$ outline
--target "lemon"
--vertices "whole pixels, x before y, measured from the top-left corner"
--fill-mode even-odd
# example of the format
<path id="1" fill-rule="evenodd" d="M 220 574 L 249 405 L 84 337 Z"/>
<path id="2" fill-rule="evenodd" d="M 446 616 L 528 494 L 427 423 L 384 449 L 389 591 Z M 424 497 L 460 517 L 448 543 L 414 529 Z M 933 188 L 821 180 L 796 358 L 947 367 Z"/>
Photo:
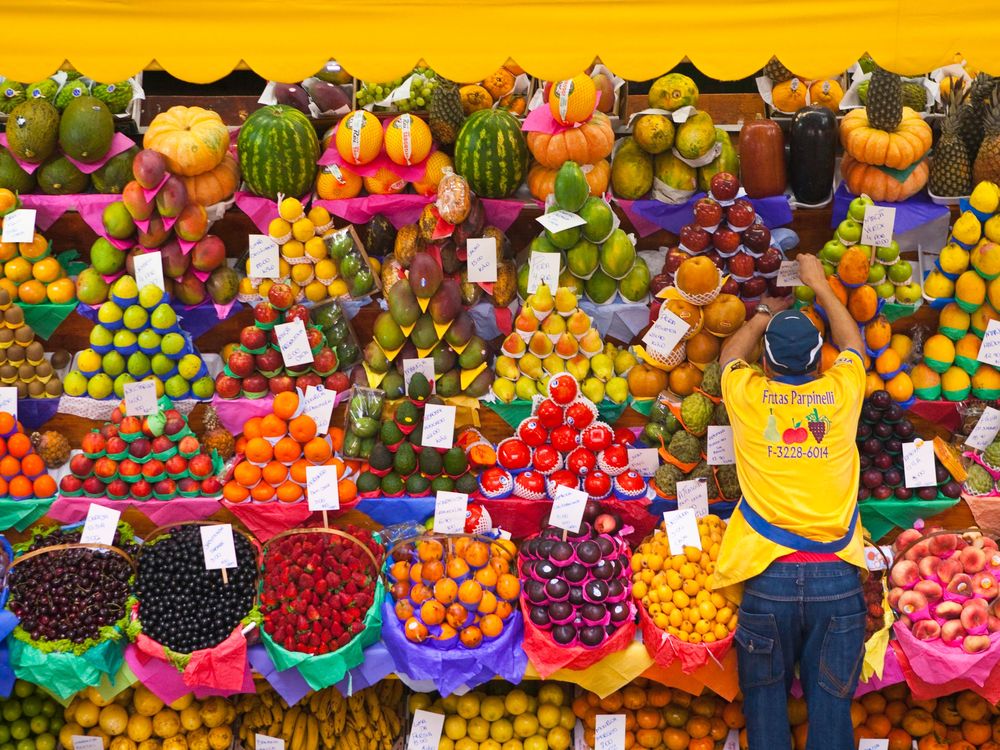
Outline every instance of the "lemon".
<path id="1" fill-rule="evenodd" d="M 985 278 L 990 279 L 996 278 L 1000 273 L 1000 245 L 984 239 L 979 242 L 973 250 L 970 258 L 972 266 L 979 274 Z"/>
<path id="2" fill-rule="evenodd" d="M 939 317 L 939 331 L 953 340 L 958 340 L 968 331 L 971 321 L 971 317 L 969 313 L 963 310 L 955 303 L 950 303 L 941 310 Z M 997 301 L 1000 302 L 1000 283 L 996 281 L 990 283 L 988 291 L 992 302 L 994 292 L 997 296 Z"/>
<path id="3" fill-rule="evenodd" d="M 537 714 L 538 722 L 541 727 L 545 729 L 551 729 L 559 725 L 560 716 L 560 712 L 557 706 L 548 704 L 544 704 L 539 706 Z"/>
<path id="4" fill-rule="evenodd" d="M 515 717 L 513 724 L 514 733 L 517 738 L 524 739 L 532 736 L 538 731 L 538 720 L 535 715 L 527 713 L 521 713 Z M 508 713 L 510 711 L 508 706 Z"/>
<path id="5" fill-rule="evenodd" d="M 993 242 L 1000 242 L 1000 215 L 994 215 L 985 222 L 983 229 L 984 234 L 986 238 Z"/>
<path id="6" fill-rule="evenodd" d="M 467 722 L 463 717 L 456 715 L 450 715 L 445 719 L 444 726 L 444 732 L 447 737 L 455 742 L 467 736 Z"/>
<path id="7" fill-rule="evenodd" d="M 469 738 L 476 742 L 482 743 L 489 738 L 490 728 L 490 723 L 478 715 L 469 720 L 467 724 L 467 734 Z"/>
<path id="8" fill-rule="evenodd" d="M 968 251 L 957 244 L 952 242 L 945 245 L 940 254 L 938 261 L 942 271 L 948 274 L 959 275 L 968 269 L 970 259 Z M 1000 225 L 997 225 L 998 234 L 1000 232 Z"/>
<path id="9" fill-rule="evenodd" d="M 323 260 L 328 257 L 328 253 L 327 246 L 321 237 L 312 237 L 305 242 L 305 254 L 317 261 Z"/>
<path id="10" fill-rule="evenodd" d="M 972 208 L 983 213 L 992 213 L 996 212 L 1000 203 L 1000 189 L 995 183 L 987 181 L 977 183 L 970 197 L 969 202 Z"/>
<path id="11" fill-rule="evenodd" d="M 457 704 L 457 714 L 467 720 L 472 719 L 479 716 L 480 710 L 480 699 L 477 693 L 469 693 L 459 698 Z"/>
<path id="12" fill-rule="evenodd" d="M 281 248 L 281 253 L 284 258 L 289 259 L 295 259 L 304 257 L 305 251 L 305 245 L 296 238 L 285 243 Z"/>
<path id="13" fill-rule="evenodd" d="M 935 268 L 928 275 L 924 283 L 924 291 L 929 297 L 937 299 L 948 298 L 954 296 L 955 284 L 942 273 Z"/>
<path id="14" fill-rule="evenodd" d="M 550 704 L 559 707 L 563 706 L 565 702 L 565 694 L 562 687 L 558 684 L 554 683 L 545 683 L 539 690 L 538 699 L 541 704 Z"/>
<path id="15" fill-rule="evenodd" d="M 924 356 L 925 364 L 936 372 L 942 373 L 950 368 L 955 358 L 955 350 L 954 343 L 948 338 L 941 334 L 936 334 L 927 339 L 924 346 Z"/>
<path id="16" fill-rule="evenodd" d="M 292 224 L 292 233 L 294 238 L 300 242 L 304 243 L 315 236 L 315 225 L 307 218 L 301 218 Z"/>
<path id="17" fill-rule="evenodd" d="M 505 709 L 508 714 L 518 717 L 526 712 L 528 703 L 528 697 L 524 691 L 520 689 L 515 689 L 508 693 L 504 700 Z M 520 737 L 527 737 L 535 732 L 522 735 L 517 728 L 517 722 L 515 719 L 515 733 Z"/>
<path id="18" fill-rule="evenodd" d="M 318 280 L 314 280 L 305 285 L 304 292 L 306 299 L 312 302 L 320 302 L 327 298 L 327 286 Z"/>
<path id="19" fill-rule="evenodd" d="M 966 211 L 957 219 L 952 229 L 952 237 L 959 242 L 965 245 L 973 245 L 980 239 L 982 231 L 981 224 L 975 214 L 970 211 Z"/>

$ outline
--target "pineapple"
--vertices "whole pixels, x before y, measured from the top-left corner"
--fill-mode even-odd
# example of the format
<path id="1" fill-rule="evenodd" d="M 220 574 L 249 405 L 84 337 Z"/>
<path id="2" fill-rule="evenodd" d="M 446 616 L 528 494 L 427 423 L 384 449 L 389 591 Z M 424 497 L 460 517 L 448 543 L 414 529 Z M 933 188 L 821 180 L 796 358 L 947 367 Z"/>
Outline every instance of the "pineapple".
<path id="1" fill-rule="evenodd" d="M 902 119 L 902 84 L 899 76 L 889 72 L 880 67 L 876 67 L 871 76 L 866 105 L 866 110 L 869 123 L 873 128 L 889 132 L 895 131 Z"/>
<path id="2" fill-rule="evenodd" d="M 970 159 L 974 160 L 983 137 L 983 127 L 986 116 L 986 105 L 995 87 L 995 80 L 990 76 L 984 73 L 979 73 L 973 81 L 970 86 L 967 98 L 960 106 L 958 118 L 958 127 L 960 135 L 965 143 Z"/>
<path id="3" fill-rule="evenodd" d="M 60 467 L 68 461 L 70 456 L 70 443 L 63 434 L 51 430 L 43 433 L 33 432 L 30 437 L 33 446 L 48 468 L 53 469 Z"/>
<path id="4" fill-rule="evenodd" d="M 202 440 L 202 445 L 209 454 L 214 449 L 223 461 L 227 461 L 235 454 L 235 443 L 233 435 L 221 425 L 217 412 L 214 408 L 208 406 L 204 420 L 206 430 Z"/>
<path id="5" fill-rule="evenodd" d="M 777 57 L 772 57 L 763 69 L 763 74 L 774 83 L 780 83 L 791 79 L 795 76 L 779 61 Z"/>
<path id="6" fill-rule="evenodd" d="M 984 181 L 1000 182 L 1000 95 L 994 90 L 990 100 L 984 125 L 984 135 L 973 165 L 973 181 L 976 183 Z"/>
<path id="7" fill-rule="evenodd" d="M 949 105 L 941 126 L 941 136 L 935 148 L 929 176 L 929 189 L 934 195 L 944 197 L 956 197 L 970 194 L 972 188 L 971 161 L 966 145 L 959 132 L 959 115 L 961 103 L 965 98 L 959 87 L 951 92 L 949 99 Z"/>
<path id="8" fill-rule="evenodd" d="M 440 79 L 432 97 L 428 109 L 428 125 L 435 140 L 445 145 L 453 144 L 461 127 L 465 120 L 465 116 L 457 85 L 444 79 Z"/>

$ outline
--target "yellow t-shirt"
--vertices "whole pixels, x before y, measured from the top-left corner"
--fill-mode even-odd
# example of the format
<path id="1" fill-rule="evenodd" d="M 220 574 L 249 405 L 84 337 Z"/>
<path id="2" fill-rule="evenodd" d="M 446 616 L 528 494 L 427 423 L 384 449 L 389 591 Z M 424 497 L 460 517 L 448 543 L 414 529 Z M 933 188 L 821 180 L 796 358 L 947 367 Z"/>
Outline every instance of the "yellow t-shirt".
<path id="1" fill-rule="evenodd" d="M 862 405 L 866 374 L 861 358 L 855 352 L 844 351 L 829 370 L 807 383 L 791 385 L 767 378 L 741 361 L 733 361 L 722 371 L 722 395 L 732 423 L 737 472 L 744 497 L 763 519 L 781 528 L 819 542 L 838 540 L 846 534 L 855 510 L 859 479 L 859 456 L 855 445 L 857 425 Z M 753 530 L 738 509 L 732 516 L 721 545 L 713 585 L 738 602 L 742 594 L 742 582 L 763 572 L 775 559 L 796 551 L 768 540 Z M 863 538 L 860 521 L 850 543 L 836 554 L 842 559 L 864 569 Z"/>

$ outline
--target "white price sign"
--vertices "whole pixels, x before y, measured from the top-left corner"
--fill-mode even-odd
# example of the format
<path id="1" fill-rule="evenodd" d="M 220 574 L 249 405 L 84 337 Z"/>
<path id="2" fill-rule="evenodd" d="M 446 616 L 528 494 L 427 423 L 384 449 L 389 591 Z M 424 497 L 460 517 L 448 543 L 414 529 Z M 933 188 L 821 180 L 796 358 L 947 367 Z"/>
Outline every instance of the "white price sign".
<path id="1" fill-rule="evenodd" d="M 559 269 L 562 256 L 558 253 L 532 251 L 529 260 L 529 273 L 527 285 L 528 294 L 534 293 L 542 283 L 546 284 L 550 291 L 554 293 L 558 286 Z"/>
<path id="2" fill-rule="evenodd" d="M 335 511 L 340 509 L 337 467 L 332 465 L 306 466 L 307 492 L 307 498 L 308 506 L 311 511 Z"/>
<path id="3" fill-rule="evenodd" d="M 1000 410 L 986 406 L 980 418 L 968 437 L 965 441 L 966 445 L 979 450 L 985 450 L 994 440 L 1000 430 Z"/>
<path id="4" fill-rule="evenodd" d="M 256 733 L 255 734 L 255 750 L 284 750 L 285 746 L 285 742 L 282 738 Z"/>
<path id="5" fill-rule="evenodd" d="M 200 531 L 206 570 L 238 567 L 232 528 L 231 524 L 218 524 L 217 525 L 201 526 Z"/>
<path id="6" fill-rule="evenodd" d="M 663 306 L 660 310 L 659 315 L 643 337 L 643 341 L 651 351 L 665 357 L 671 353 L 690 327 L 688 323 Z"/>
<path id="7" fill-rule="evenodd" d="M 456 407 L 447 405 L 427 404 L 424 410 L 423 432 L 421 445 L 425 447 L 449 449 L 453 446 L 456 414 Z"/>
<path id="8" fill-rule="evenodd" d="M 866 567 L 870 571 L 886 570 L 887 564 L 891 565 L 894 558 L 891 546 L 886 545 L 877 547 L 869 546 L 865 546 L 865 557 Z"/>
<path id="9" fill-rule="evenodd" d="M 552 212 L 546 213 L 536 218 L 536 221 L 553 234 L 587 224 L 586 220 L 574 213 L 563 210 L 558 210 Z"/>
<path id="10" fill-rule="evenodd" d="M 124 397 L 127 416 L 143 416 L 157 413 L 157 398 L 155 382 L 143 380 L 124 384 Z"/>
<path id="11" fill-rule="evenodd" d="M 671 555 L 683 554 L 685 545 L 701 549 L 701 542 L 697 526 L 697 519 L 693 510 L 689 508 L 684 510 L 668 511 L 663 514 Z"/>
<path id="12" fill-rule="evenodd" d="M 120 511 L 102 506 L 93 502 L 89 507 L 87 515 L 80 539 L 80 544 L 95 544 L 112 545 L 120 516 Z"/>
<path id="13" fill-rule="evenodd" d="M 17 209 L 4 216 L 1 241 L 5 243 L 31 243 L 34 238 L 36 215 L 36 209 Z"/>
<path id="14" fill-rule="evenodd" d="M 165 291 L 162 263 L 162 256 L 160 251 L 153 251 L 134 256 L 133 260 L 134 266 L 136 286 L 140 290 L 149 285 L 155 286 Z"/>
<path id="15" fill-rule="evenodd" d="M 677 504 L 679 510 L 691 509 L 698 518 L 708 515 L 707 481 L 703 478 L 692 480 L 676 482 L 677 492 Z"/>
<path id="16" fill-rule="evenodd" d="M 889 746 L 889 739 L 859 739 L 858 750 L 888 750 Z"/>
<path id="17" fill-rule="evenodd" d="M 983 337 L 977 357 L 978 361 L 1000 368 L 1000 321 L 994 320 L 990 320 L 986 331 Z"/>
<path id="18" fill-rule="evenodd" d="M 551 508 L 549 521 L 550 525 L 563 529 L 572 533 L 579 533 L 588 496 L 586 492 L 561 485 L 557 485 Z"/>
<path id="19" fill-rule="evenodd" d="M 862 229 L 861 244 L 877 247 L 888 247 L 892 240 L 896 208 L 892 207 L 887 207 L 872 205 L 866 205 Z"/>
<path id="20" fill-rule="evenodd" d="M 731 729 L 728 734 L 724 743 L 722 750 L 740 750 L 739 737 L 739 731 L 735 729 Z"/>
<path id="21" fill-rule="evenodd" d="M 414 711 L 410 730 L 406 746 L 407 750 L 438 750 L 445 718 L 443 714 L 435 713 L 424 710 L 418 709 Z"/>
<path id="22" fill-rule="evenodd" d="M 17 387 L 0 387 L 0 412 L 5 412 L 11 414 L 16 421 L 18 417 Z"/>
<path id="23" fill-rule="evenodd" d="M 307 336 L 305 326 L 302 320 L 294 320 L 293 322 L 276 325 L 275 330 L 284 363 L 287 367 L 292 367 L 312 363 L 314 359 Z"/>
<path id="24" fill-rule="evenodd" d="M 790 287 L 803 285 L 799 276 L 799 265 L 798 261 L 783 261 L 779 268 L 776 284 L 779 287 Z"/>
<path id="25" fill-rule="evenodd" d="M 407 391 L 409 390 L 410 381 L 415 373 L 422 373 L 432 386 L 432 393 L 435 380 L 434 359 L 426 356 L 426 358 L 409 358 L 403 360 L 403 370 L 404 386 Z"/>
<path id="26" fill-rule="evenodd" d="M 469 282 L 480 283 L 489 283 L 497 281 L 497 270 L 498 258 L 496 238 L 492 237 L 468 239 L 466 243 L 467 253 L 467 277 Z"/>
<path id="27" fill-rule="evenodd" d="M 468 494 L 446 491 L 438 491 L 435 500 L 434 531 L 447 534 L 460 534 L 465 532 L 465 525 L 467 516 Z"/>
<path id="28" fill-rule="evenodd" d="M 279 276 L 279 247 L 268 235 L 252 234 L 249 238 L 249 277 L 275 279 Z"/>
<path id="29" fill-rule="evenodd" d="M 72 735 L 72 750 L 103 750 L 104 747 L 102 738 L 96 736 Z"/>
<path id="30" fill-rule="evenodd" d="M 322 435 L 328 432 L 332 412 L 337 395 L 335 391 L 327 389 L 320 385 L 307 387 L 302 404 L 302 413 L 312 418 L 316 424 L 317 434 Z"/>
<path id="31" fill-rule="evenodd" d="M 709 465 L 716 466 L 735 463 L 733 440 L 733 434 L 731 426 L 709 426 L 707 437 L 707 461 Z"/>
<path id="32" fill-rule="evenodd" d="M 636 471 L 645 477 L 653 476 L 656 472 L 660 464 L 658 449 L 652 448 L 628 448 L 629 468 Z"/>
<path id="33" fill-rule="evenodd" d="M 917 440 L 903 445 L 903 453 L 905 484 L 906 488 L 920 488 L 936 485 L 935 459 L 932 441 Z"/>
<path id="34" fill-rule="evenodd" d="M 621 714 L 614 715 L 597 715 L 596 719 L 594 739 L 594 750 L 624 750 L 625 744 L 625 715 Z"/>

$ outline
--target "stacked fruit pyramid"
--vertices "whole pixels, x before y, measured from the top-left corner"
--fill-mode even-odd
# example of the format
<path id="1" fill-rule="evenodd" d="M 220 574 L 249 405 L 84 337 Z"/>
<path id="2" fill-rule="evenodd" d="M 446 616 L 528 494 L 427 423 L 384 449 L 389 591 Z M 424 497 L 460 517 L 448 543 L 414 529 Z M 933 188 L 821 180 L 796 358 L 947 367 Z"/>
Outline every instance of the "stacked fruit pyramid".
<path id="1" fill-rule="evenodd" d="M 249 398 L 258 399 L 270 394 L 293 391 L 297 388 L 304 393 L 307 387 L 320 385 L 337 371 L 339 364 L 337 352 L 327 344 L 327 339 L 320 327 L 312 323 L 310 310 L 303 305 L 294 303 L 293 289 L 289 284 L 275 283 L 268 290 L 268 299 L 255 304 L 253 311 L 254 325 L 242 328 L 238 344 L 231 349 L 226 359 L 224 369 L 215 378 L 215 391 L 221 399 Z M 304 325 L 313 360 L 306 364 L 291 366 L 285 365 L 274 326 L 299 321 Z M 333 386 L 343 385 L 338 378 Z"/>
<path id="2" fill-rule="evenodd" d="M 20 423 L 8 412 L 0 412 L 0 498 L 19 500 L 53 498 L 56 494 L 57 487 L 54 479 L 47 473 L 45 460 L 35 449 L 30 438 L 24 431 Z"/>
<path id="3" fill-rule="evenodd" d="M 43 344 L 36 339 L 35 331 L 26 323 L 23 309 L 12 301 L 6 289 L 0 287 L 0 320 L 3 326 L 0 330 L 0 384 L 17 387 L 18 399 L 31 398 L 58 398 L 63 392 L 63 385 L 57 371 L 69 364 L 69 354 L 62 350 L 53 353 L 50 360 L 45 357 Z"/>
<path id="4" fill-rule="evenodd" d="M 0 275 L 0 287 L 12 300 L 30 305 L 48 302 L 62 304 L 72 302 L 75 297 L 75 287 L 66 270 L 52 252 L 52 245 L 43 235 L 36 231 L 31 242 L 25 243 L 0 242 L 0 261 L 3 265 Z M 15 194 L 5 188 L 0 188 L 0 217 L 18 208 L 20 204 Z"/>
<path id="5" fill-rule="evenodd" d="M 244 424 L 243 433 L 236 446 L 240 457 L 223 489 L 224 498 L 231 503 L 267 503 L 275 500 L 285 504 L 297 503 L 307 498 L 307 466 L 329 465 L 337 467 L 339 497 L 342 507 L 355 498 L 356 490 L 354 482 L 347 477 L 343 462 L 334 457 L 330 436 L 318 436 L 316 421 L 310 416 L 301 412 L 299 393 L 295 390 L 276 393 L 271 413 L 261 417 L 253 417 Z"/>
<path id="6" fill-rule="evenodd" d="M 91 330 L 89 347 L 78 354 L 74 362 L 74 368 L 64 379 L 65 393 L 70 396 L 88 396 L 93 399 L 124 398 L 124 384 L 143 380 L 151 380 L 156 384 L 158 397 L 164 394 L 176 401 L 184 398 L 209 399 L 216 389 L 204 361 L 180 326 L 177 314 L 169 303 L 170 298 L 161 288 L 150 284 L 139 290 L 132 276 L 122 276 L 114 285 L 111 298 L 102 303 L 98 311 L 98 324 Z"/>
<path id="7" fill-rule="evenodd" d="M 169 399 L 160 399 L 158 412 L 144 417 L 127 416 L 124 401 L 115 408 L 110 419 L 100 429 L 87 433 L 81 443 L 81 451 L 70 459 L 70 473 L 62 478 L 58 489 L 63 497 L 105 497 L 112 500 L 171 500 L 177 497 L 217 497 L 223 491 L 219 476 L 222 469 L 222 460 L 214 450 L 208 452 L 190 429 L 186 417 L 174 408 Z"/>
<path id="8" fill-rule="evenodd" d="M 412 374 L 407 392 L 407 398 L 398 403 L 392 416 L 383 419 L 379 428 L 378 437 L 368 457 L 369 468 L 357 478 L 358 492 L 363 496 L 428 496 L 440 491 L 454 491 L 471 495 L 477 488 L 476 478 L 469 470 L 469 461 L 462 447 L 453 446 L 447 449 L 422 446 L 424 422 L 424 410 L 427 403 L 440 402 L 440 398 L 431 396 L 431 385 L 423 373 Z"/>

